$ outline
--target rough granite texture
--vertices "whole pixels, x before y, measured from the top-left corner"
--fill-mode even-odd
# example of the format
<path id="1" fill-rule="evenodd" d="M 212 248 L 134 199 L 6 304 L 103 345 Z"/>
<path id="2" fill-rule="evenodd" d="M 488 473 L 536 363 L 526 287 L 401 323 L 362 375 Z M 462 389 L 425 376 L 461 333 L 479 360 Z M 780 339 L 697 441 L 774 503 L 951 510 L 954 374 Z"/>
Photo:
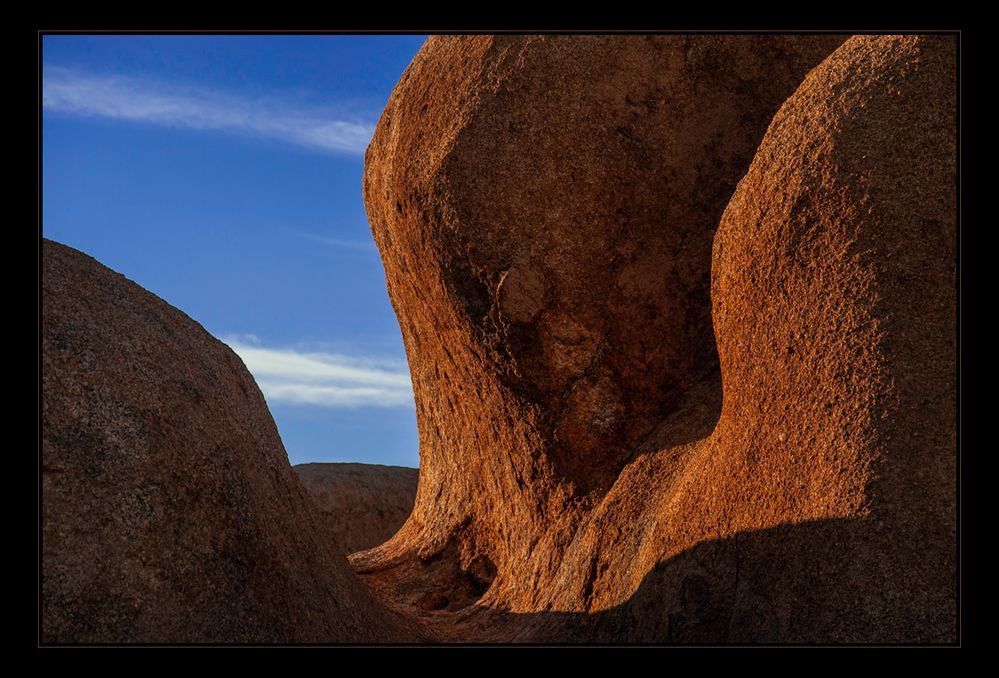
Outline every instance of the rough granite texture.
<path id="1" fill-rule="evenodd" d="M 361 586 L 343 558 L 331 545 L 319 515 L 292 470 L 261 393 L 239 358 L 189 317 L 88 256 L 60 244 L 44 240 L 42 266 L 42 557 L 41 588 L 42 642 L 358 642 L 400 640 L 408 638 Z"/>
<path id="2" fill-rule="evenodd" d="M 415 391 L 421 446 L 420 484 L 413 515 L 390 542 L 349 559 L 368 585 L 390 606 L 419 620 L 444 640 L 665 641 L 669 642 L 952 641 L 955 637 L 955 44 L 953 38 L 881 37 L 839 37 L 438 37 L 429 39 L 395 88 L 366 155 L 365 201 L 408 353 Z"/>
<path id="3" fill-rule="evenodd" d="M 237 356 L 182 313 L 76 250 L 44 241 L 42 285 L 42 642 L 384 641 L 388 640 L 612 642 L 953 642 L 956 638 L 956 43 L 954 38 L 905 36 L 479 37 L 430 38 L 394 90 L 366 156 L 363 194 L 411 365 L 421 443 L 421 475 L 411 516 L 388 542 L 349 557 L 382 606 L 365 591 L 342 558 L 363 532 L 368 545 L 382 539 L 357 509 L 412 502 L 413 478 L 387 485 L 385 472 L 297 468 L 332 519 L 324 518 L 291 468 L 260 392 Z"/>
<path id="4" fill-rule="evenodd" d="M 346 554 L 374 547 L 388 540 L 403 524 L 413 509 L 418 483 L 418 469 L 404 467 L 354 463 L 309 463 L 292 466 L 305 488 L 327 519 L 333 544 Z"/>

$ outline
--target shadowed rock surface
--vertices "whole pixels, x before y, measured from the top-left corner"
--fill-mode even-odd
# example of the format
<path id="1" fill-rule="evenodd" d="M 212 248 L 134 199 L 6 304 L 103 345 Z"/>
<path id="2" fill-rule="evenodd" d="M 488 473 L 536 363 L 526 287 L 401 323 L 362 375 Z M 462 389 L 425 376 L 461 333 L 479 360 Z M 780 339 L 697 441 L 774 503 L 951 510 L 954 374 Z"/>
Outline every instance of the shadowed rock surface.
<path id="1" fill-rule="evenodd" d="M 804 78 L 839 41 L 821 38 L 671 38 L 432 38 L 421 50 L 392 95 L 366 157 L 365 200 L 412 369 L 421 441 L 420 488 L 412 517 L 392 541 L 350 559 L 381 599 L 453 640 L 834 641 L 945 642 L 955 640 L 955 367 L 955 42 L 949 37 L 862 37 L 850 39 Z"/>
<path id="2" fill-rule="evenodd" d="M 407 638 L 359 582 L 323 531 L 322 521 L 295 475 L 259 389 L 239 358 L 189 317 L 88 256 L 60 244 L 44 240 L 42 267 L 42 550 L 41 609 L 43 642 L 356 642 L 398 640 Z"/>
<path id="3" fill-rule="evenodd" d="M 418 483 L 418 469 L 403 467 L 353 463 L 310 463 L 292 466 L 303 485 L 327 519 L 335 546 L 347 554 L 374 547 L 388 540 L 401 527 L 412 511 Z"/>

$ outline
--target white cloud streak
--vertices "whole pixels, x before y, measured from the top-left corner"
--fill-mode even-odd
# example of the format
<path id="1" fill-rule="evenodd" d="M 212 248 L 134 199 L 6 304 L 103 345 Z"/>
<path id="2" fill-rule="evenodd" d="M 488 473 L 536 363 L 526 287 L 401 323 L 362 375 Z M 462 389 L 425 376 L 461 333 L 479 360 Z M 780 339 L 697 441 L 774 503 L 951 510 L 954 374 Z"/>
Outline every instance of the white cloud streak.
<path id="1" fill-rule="evenodd" d="M 396 362 L 326 353 L 303 352 L 247 345 L 238 339 L 229 338 L 225 341 L 240 357 L 256 380 L 268 402 L 329 407 L 358 407 L 365 406 L 384 407 L 413 406 L 413 393 L 407 369 Z"/>
<path id="2" fill-rule="evenodd" d="M 318 235 L 311 233 L 296 231 L 299 236 L 317 242 L 334 247 L 375 254 L 379 251 L 373 241 L 357 241 L 337 239 Z"/>
<path id="3" fill-rule="evenodd" d="M 88 74 L 60 67 L 46 67 L 43 76 L 43 108 L 48 112 L 191 128 L 241 133 L 283 141 L 319 151 L 363 154 L 373 134 L 374 123 L 346 120 L 318 106 L 291 106 L 260 100 L 252 100 L 203 89 L 178 87 L 129 77 Z"/>

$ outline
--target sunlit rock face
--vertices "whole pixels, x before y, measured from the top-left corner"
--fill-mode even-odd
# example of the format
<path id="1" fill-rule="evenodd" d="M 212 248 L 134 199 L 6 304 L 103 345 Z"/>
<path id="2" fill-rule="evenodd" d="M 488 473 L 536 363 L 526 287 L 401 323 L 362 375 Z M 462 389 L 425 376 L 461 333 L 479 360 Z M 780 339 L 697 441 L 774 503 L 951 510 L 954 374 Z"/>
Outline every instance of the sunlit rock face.
<path id="1" fill-rule="evenodd" d="M 417 56 L 393 93 L 366 157 L 365 199 L 412 367 L 421 438 L 421 478 L 414 514 L 393 541 L 350 559 L 377 595 L 450 638 L 500 640 L 703 642 L 949 641 L 955 639 L 955 44 L 945 37 L 774 38 L 667 36 L 651 38 L 434 38 Z"/>

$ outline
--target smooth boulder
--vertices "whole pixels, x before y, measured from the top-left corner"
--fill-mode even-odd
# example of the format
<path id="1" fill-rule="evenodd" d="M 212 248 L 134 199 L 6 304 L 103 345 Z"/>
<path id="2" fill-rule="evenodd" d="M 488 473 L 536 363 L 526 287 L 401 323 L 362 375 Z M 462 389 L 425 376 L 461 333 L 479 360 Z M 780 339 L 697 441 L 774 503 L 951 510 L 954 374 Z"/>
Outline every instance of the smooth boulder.
<path id="1" fill-rule="evenodd" d="M 51 643 L 395 642 L 409 637 L 367 593 L 326 535 L 321 519 L 291 467 L 261 392 L 238 356 L 189 317 L 122 276 L 73 248 L 46 240 L 42 244 L 41 391 L 41 641 Z"/>

